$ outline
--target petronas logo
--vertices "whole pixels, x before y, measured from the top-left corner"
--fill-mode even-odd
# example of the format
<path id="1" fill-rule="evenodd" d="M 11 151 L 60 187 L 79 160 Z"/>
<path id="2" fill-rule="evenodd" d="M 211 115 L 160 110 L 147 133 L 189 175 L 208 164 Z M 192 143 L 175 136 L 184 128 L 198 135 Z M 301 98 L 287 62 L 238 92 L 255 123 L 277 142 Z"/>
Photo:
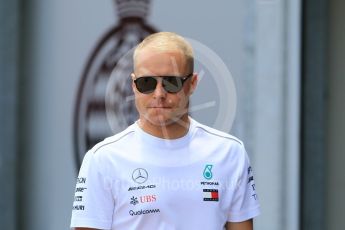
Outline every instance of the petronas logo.
<path id="1" fill-rule="evenodd" d="M 209 164 L 207 166 L 206 164 L 204 171 L 203 170 L 203 175 L 205 179 L 209 180 L 211 179 L 213 175 L 212 174 L 212 170 L 211 172 L 213 165 Z"/>

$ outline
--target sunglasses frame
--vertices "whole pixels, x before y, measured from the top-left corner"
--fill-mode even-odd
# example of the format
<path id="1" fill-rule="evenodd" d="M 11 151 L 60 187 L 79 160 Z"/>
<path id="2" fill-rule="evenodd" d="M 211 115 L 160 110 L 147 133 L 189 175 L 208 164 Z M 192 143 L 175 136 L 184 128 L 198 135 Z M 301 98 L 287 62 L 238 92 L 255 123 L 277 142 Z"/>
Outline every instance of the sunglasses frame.
<path id="1" fill-rule="evenodd" d="M 173 75 L 165 76 L 142 76 L 137 78 L 133 80 L 137 89 L 140 93 L 147 94 L 149 94 L 155 91 L 156 88 L 158 83 L 158 78 L 162 78 L 163 89 L 168 93 L 174 94 L 180 92 L 182 89 L 185 82 L 186 81 L 191 77 L 193 76 L 193 73 L 191 73 L 185 76 L 171 76 Z M 155 85 L 154 89 L 148 91 L 144 91 L 142 92 L 138 87 L 138 80 L 143 78 L 150 78 L 155 80 Z M 163 83 L 166 82 L 170 83 L 168 82 L 170 81 L 164 79 L 168 78 L 171 78 L 172 77 L 179 80 L 177 80 L 178 86 L 176 87 L 179 87 L 176 92 L 174 91 L 170 91 L 166 89 L 167 86 Z"/>

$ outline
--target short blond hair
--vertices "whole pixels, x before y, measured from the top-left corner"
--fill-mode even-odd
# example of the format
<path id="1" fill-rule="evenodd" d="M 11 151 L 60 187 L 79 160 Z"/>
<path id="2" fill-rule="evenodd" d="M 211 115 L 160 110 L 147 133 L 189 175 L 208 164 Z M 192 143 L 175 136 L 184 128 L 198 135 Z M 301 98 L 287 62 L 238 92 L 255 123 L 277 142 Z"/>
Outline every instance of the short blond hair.
<path id="1" fill-rule="evenodd" d="M 158 51 L 179 51 L 185 56 L 186 62 L 191 72 L 194 70 L 194 58 L 193 49 L 189 42 L 184 38 L 176 33 L 170 32 L 159 32 L 150 35 L 146 37 L 143 41 L 136 46 L 134 51 L 133 58 L 134 66 L 136 66 L 136 61 L 137 57 L 141 50 L 148 47 Z"/>

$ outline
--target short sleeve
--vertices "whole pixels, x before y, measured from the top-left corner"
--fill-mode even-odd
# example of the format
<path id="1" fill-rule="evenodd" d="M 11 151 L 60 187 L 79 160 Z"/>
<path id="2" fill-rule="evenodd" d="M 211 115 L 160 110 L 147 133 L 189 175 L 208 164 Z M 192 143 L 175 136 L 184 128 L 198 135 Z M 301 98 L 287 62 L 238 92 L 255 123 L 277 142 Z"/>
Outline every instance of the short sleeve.
<path id="1" fill-rule="evenodd" d="M 74 201 L 72 210 L 71 227 L 84 227 L 102 229 L 111 229 L 114 206 L 114 200 L 111 189 L 111 181 L 106 178 L 101 172 L 98 160 L 96 156 L 93 152 L 89 151 L 85 156 L 77 179 Z"/>
<path id="2" fill-rule="evenodd" d="M 250 219 L 254 218 L 260 214 L 260 208 L 254 180 L 253 170 L 251 166 L 250 167 L 250 162 L 247 154 L 243 146 L 240 149 L 240 153 L 238 153 L 241 157 L 239 165 L 238 163 L 239 171 L 239 177 L 237 185 L 234 191 L 233 198 L 231 202 L 230 211 L 228 218 L 228 222 L 241 222 Z"/>

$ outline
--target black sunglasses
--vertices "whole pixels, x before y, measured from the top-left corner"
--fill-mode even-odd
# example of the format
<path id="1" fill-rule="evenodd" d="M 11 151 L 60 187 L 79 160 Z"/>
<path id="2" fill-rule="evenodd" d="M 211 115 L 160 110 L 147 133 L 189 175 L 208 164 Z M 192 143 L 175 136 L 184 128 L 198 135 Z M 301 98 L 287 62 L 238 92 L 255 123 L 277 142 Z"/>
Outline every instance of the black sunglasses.
<path id="1" fill-rule="evenodd" d="M 182 88 L 185 81 L 192 76 L 193 76 L 193 73 L 191 73 L 186 76 L 182 77 L 178 76 L 161 76 L 157 77 L 153 76 L 145 76 L 139 77 L 134 80 L 137 90 L 141 93 L 147 94 L 151 93 L 156 89 L 157 83 L 157 78 L 162 78 L 162 85 L 165 91 L 169 93 L 175 93 L 179 92 Z"/>

